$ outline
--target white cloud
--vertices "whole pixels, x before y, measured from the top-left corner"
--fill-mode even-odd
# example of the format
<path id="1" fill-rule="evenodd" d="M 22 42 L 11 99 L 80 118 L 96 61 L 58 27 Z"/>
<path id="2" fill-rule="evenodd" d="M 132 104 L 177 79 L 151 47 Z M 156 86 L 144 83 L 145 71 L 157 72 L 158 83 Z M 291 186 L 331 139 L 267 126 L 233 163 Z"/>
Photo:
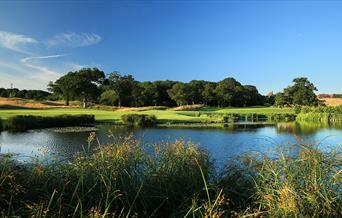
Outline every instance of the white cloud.
<path id="1" fill-rule="evenodd" d="M 99 43 L 102 39 L 99 35 L 92 33 L 80 33 L 80 34 L 70 32 L 72 33 L 65 33 L 57 35 L 51 39 L 47 40 L 44 44 L 48 47 L 83 47 L 93 45 Z"/>
<path id="2" fill-rule="evenodd" d="M 99 35 L 91 33 L 66 33 L 57 35 L 45 41 L 39 41 L 28 36 L 4 31 L 0 31 L 0 49 L 8 49 L 27 56 L 23 57 L 16 55 L 8 55 L 0 58 L 0 87 L 6 87 L 13 82 L 17 88 L 36 88 L 45 89 L 49 81 L 53 81 L 59 78 L 63 73 L 70 71 L 75 71 L 88 66 L 86 65 L 82 65 L 76 62 L 69 62 L 64 59 L 60 60 L 58 59 L 71 54 L 65 54 L 45 55 L 42 53 L 47 51 L 45 47 L 51 48 L 50 52 L 57 49 L 66 48 L 73 48 L 93 45 L 99 43 L 102 39 Z"/>
<path id="3" fill-rule="evenodd" d="M 53 58 L 57 58 L 65 56 L 66 55 L 51 55 L 47 56 L 31 57 L 24 58 L 19 61 L 25 65 L 25 66 L 38 70 L 42 74 L 38 74 L 42 77 L 47 78 L 45 77 L 55 78 L 59 76 L 59 73 L 55 71 L 49 69 L 41 65 L 33 64 L 29 62 L 36 59 L 36 60 Z M 36 78 L 40 78 L 38 77 L 33 77 Z"/>
<path id="4" fill-rule="evenodd" d="M 21 62 L 25 63 L 31 60 L 39 59 L 37 60 L 42 59 L 57 58 L 67 56 L 64 54 L 60 54 L 62 55 L 53 55 L 45 56 L 29 57 L 21 59 Z"/>
<path id="5" fill-rule="evenodd" d="M 2 31 L 0 31 L 0 46 L 8 49 L 16 51 L 22 53 L 27 54 L 31 54 L 23 47 L 26 45 L 31 44 L 38 43 L 38 41 L 34 39 L 24 35 L 15 34 L 10 32 Z"/>

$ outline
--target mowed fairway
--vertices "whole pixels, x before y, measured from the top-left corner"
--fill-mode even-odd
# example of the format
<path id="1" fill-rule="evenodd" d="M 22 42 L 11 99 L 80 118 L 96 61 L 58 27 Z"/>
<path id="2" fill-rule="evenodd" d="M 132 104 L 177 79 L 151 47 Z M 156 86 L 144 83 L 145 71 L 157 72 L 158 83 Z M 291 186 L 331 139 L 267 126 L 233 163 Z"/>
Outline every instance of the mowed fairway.
<path id="1" fill-rule="evenodd" d="M 209 118 L 199 116 L 198 117 L 199 113 L 238 113 L 242 114 L 251 113 L 265 114 L 272 113 L 291 113 L 294 111 L 292 109 L 284 108 L 260 107 L 256 107 L 252 108 L 208 108 L 198 111 L 183 111 L 161 110 L 152 110 L 138 111 L 120 110 L 110 111 L 89 109 L 65 108 L 41 109 L 0 109 L 0 118 L 4 119 L 8 119 L 10 117 L 18 115 L 50 116 L 53 116 L 66 114 L 70 115 L 85 114 L 90 114 L 95 115 L 96 121 L 119 121 L 121 116 L 124 114 L 128 114 L 132 113 L 154 115 L 161 121 L 165 122 L 169 121 L 184 122 L 198 122 L 205 121 Z"/>

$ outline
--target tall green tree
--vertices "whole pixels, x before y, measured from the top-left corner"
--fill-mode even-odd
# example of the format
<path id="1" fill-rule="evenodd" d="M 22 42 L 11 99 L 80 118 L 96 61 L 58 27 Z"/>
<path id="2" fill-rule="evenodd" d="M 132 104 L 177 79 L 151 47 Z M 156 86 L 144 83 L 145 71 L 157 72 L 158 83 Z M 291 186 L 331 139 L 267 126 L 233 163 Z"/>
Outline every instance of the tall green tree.
<path id="1" fill-rule="evenodd" d="M 189 91 L 189 95 L 192 104 L 202 104 L 203 102 L 203 95 L 202 95 L 206 82 L 202 80 L 192 80 L 187 84 L 188 86 Z"/>
<path id="2" fill-rule="evenodd" d="M 74 81 L 75 85 L 76 96 L 82 99 L 82 102 L 83 108 L 86 108 L 89 100 L 96 100 L 99 96 L 101 93 L 99 88 L 100 86 L 103 82 L 105 78 L 105 76 L 104 72 L 96 68 L 85 68 L 75 72 L 75 78 L 76 80 Z"/>
<path id="3" fill-rule="evenodd" d="M 75 83 L 74 85 L 75 78 L 75 74 L 74 72 L 70 72 L 65 75 L 61 77 L 54 82 L 50 81 L 48 85 L 48 90 L 52 92 L 55 95 L 61 96 L 65 101 L 65 105 L 68 106 L 69 106 L 70 99 L 74 97 L 75 94 L 76 96 L 75 87 Z"/>
<path id="4" fill-rule="evenodd" d="M 240 99 L 238 99 L 239 95 L 239 93 L 243 88 L 241 84 L 236 80 L 233 78 L 226 78 L 218 83 L 215 90 L 217 97 L 219 105 L 220 106 L 239 106 L 239 103 Z"/>
<path id="5" fill-rule="evenodd" d="M 169 90 L 168 91 L 169 96 L 176 102 L 178 106 L 186 105 L 190 103 L 191 102 L 191 98 L 189 86 L 187 84 L 179 82 L 172 86 L 173 87 Z"/>
<path id="6" fill-rule="evenodd" d="M 288 102 L 289 104 L 298 105 L 308 105 L 313 106 L 318 105 L 319 101 L 315 93 L 316 90 L 317 92 L 317 89 L 314 84 L 310 82 L 307 78 L 303 77 L 298 77 L 300 78 L 295 78 L 293 81 L 294 84 L 284 89 L 284 96 L 288 96 Z"/>
<path id="7" fill-rule="evenodd" d="M 103 104 L 113 106 L 117 105 L 118 100 L 118 96 L 117 93 L 113 90 L 106 90 L 103 92 L 102 93 L 100 97 L 100 103 Z"/>
<path id="8" fill-rule="evenodd" d="M 204 104 L 213 106 L 217 104 L 217 99 L 215 90 L 216 88 L 216 83 L 212 82 L 207 82 L 204 86 L 202 93 L 203 101 Z"/>
<path id="9" fill-rule="evenodd" d="M 76 98 L 82 101 L 83 108 L 86 108 L 89 100 L 96 100 L 99 95 L 100 95 L 100 91 L 99 87 L 103 81 L 105 77 L 104 72 L 96 68 L 84 68 L 78 71 L 71 72 L 61 77 L 53 83 L 54 82 L 49 82 L 48 89 L 54 93 L 62 96 L 65 100 L 68 106 L 71 98 Z"/>
<path id="10" fill-rule="evenodd" d="M 119 107 L 124 106 L 130 106 L 131 103 L 133 99 L 132 98 L 132 92 L 133 88 L 137 86 L 138 82 L 134 79 L 132 75 L 128 75 L 122 76 L 119 72 L 115 71 L 109 75 L 108 82 L 108 87 L 116 92 L 118 96 L 118 105 Z"/>
<path id="11" fill-rule="evenodd" d="M 264 99 L 262 95 L 260 94 L 255 86 L 251 85 L 244 85 L 243 88 L 243 96 L 242 98 L 243 102 L 243 106 L 250 106 L 257 105 L 261 105 L 264 103 Z"/>

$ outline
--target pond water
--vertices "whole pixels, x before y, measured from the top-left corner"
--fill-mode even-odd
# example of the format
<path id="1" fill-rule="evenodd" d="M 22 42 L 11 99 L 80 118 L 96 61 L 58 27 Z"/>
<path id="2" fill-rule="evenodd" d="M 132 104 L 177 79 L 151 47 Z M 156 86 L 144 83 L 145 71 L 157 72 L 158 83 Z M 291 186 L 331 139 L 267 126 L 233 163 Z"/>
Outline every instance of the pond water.
<path id="1" fill-rule="evenodd" d="M 118 139 L 132 134 L 137 139 L 143 144 L 154 144 L 164 142 L 170 142 L 180 139 L 187 140 L 209 150 L 210 154 L 218 163 L 226 161 L 228 159 L 247 152 L 269 152 L 274 151 L 276 146 L 293 146 L 293 144 L 311 144 L 324 150 L 333 148 L 341 144 L 342 140 L 342 128 L 303 123 L 293 123 L 263 124 L 238 124 L 233 126 L 221 127 L 185 127 L 171 128 L 167 127 L 149 128 L 137 128 L 133 129 L 122 126 L 100 125 L 96 126 L 97 130 L 96 135 L 101 144 L 108 144 Z M 88 146 L 87 140 L 89 135 L 93 130 L 79 132 L 63 131 L 57 131 L 54 129 L 46 129 L 42 130 L 35 130 L 19 133 L 4 132 L 0 133 L 0 153 L 16 153 L 15 158 L 21 161 L 25 161 L 32 160 L 32 157 L 42 159 L 47 159 L 53 156 L 63 157 L 67 158 L 72 157 L 75 153 L 84 151 Z"/>

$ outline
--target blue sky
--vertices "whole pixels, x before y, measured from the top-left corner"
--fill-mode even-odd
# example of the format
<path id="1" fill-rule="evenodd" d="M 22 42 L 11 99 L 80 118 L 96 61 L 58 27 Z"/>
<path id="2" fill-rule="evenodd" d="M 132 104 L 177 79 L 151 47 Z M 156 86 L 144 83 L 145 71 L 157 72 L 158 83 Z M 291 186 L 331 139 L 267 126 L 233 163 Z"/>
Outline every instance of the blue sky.
<path id="1" fill-rule="evenodd" d="M 299 2 L 289 1 L 231 1 L 227 2 L 181 1 L 174 2 L 152 1 L 147 2 L 135 1 L 112 2 L 108 1 L 0 1 L 0 87 L 9 87 L 12 82 L 17 88 L 46 89 L 47 81 L 54 80 L 65 73 L 85 67 L 98 67 L 106 72 L 119 71 L 125 74 L 131 74 L 139 81 L 165 79 L 187 81 L 198 79 L 218 81 L 228 77 L 234 77 L 242 83 L 256 85 L 260 92 L 279 91 L 291 83 L 293 78 L 301 76 L 308 77 L 318 88 L 320 93 L 342 93 L 342 2 L 312 1 Z"/>

